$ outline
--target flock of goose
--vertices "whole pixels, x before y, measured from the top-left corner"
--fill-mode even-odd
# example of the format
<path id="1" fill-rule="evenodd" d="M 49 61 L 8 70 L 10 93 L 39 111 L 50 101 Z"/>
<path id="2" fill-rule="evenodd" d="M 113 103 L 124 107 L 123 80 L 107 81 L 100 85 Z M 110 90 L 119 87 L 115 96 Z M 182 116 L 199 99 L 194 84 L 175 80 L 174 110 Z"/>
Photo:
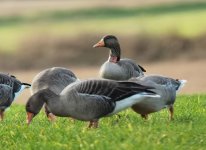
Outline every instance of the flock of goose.
<path id="1" fill-rule="evenodd" d="M 7 74 L 0 74 L 0 116 L 3 121 L 4 112 L 7 107 L 9 107 L 15 98 L 23 89 L 31 87 L 31 96 L 26 103 L 27 123 L 30 124 L 32 120 L 40 111 L 43 106 L 45 107 L 45 112 L 49 120 L 54 120 L 55 116 L 64 117 L 70 117 L 78 120 L 89 121 L 89 127 L 98 127 L 98 120 L 103 117 L 111 116 L 121 111 L 131 107 L 136 112 L 146 119 L 148 118 L 148 114 L 159 111 L 164 108 L 168 108 L 170 113 L 170 119 L 173 119 L 174 108 L 173 107 L 176 97 L 177 92 L 184 86 L 186 80 L 179 80 L 157 75 L 144 75 L 145 70 L 142 66 L 138 65 L 132 59 L 120 59 L 121 51 L 118 39 L 112 35 L 106 35 L 98 43 L 93 46 L 94 48 L 101 47 L 105 47 L 110 49 L 109 59 L 100 67 L 100 76 L 104 79 L 93 79 L 81 81 L 76 76 L 71 70 L 60 67 L 55 67 L 44 70 L 35 76 L 31 84 L 20 82 L 15 76 Z"/>

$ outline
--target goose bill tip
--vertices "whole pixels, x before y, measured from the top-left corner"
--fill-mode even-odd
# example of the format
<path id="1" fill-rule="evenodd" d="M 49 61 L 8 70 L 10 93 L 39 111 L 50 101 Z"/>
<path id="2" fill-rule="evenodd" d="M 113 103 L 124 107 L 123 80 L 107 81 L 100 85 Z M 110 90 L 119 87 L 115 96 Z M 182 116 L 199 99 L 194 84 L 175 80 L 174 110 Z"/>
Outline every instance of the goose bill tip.
<path id="1" fill-rule="evenodd" d="M 102 40 L 99 41 L 99 42 L 94 45 L 93 44 L 93 48 L 100 47 L 104 47 L 105 45 L 104 41 Z"/>

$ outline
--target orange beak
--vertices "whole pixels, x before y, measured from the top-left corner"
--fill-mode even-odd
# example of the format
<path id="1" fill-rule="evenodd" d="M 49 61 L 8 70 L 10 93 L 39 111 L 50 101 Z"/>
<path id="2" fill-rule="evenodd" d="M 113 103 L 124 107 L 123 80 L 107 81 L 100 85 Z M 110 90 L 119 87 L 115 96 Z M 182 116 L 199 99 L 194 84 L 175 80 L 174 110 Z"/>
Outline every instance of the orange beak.
<path id="1" fill-rule="evenodd" d="M 27 112 L 27 124 L 29 125 L 31 122 L 34 116 L 34 114 L 29 112 Z"/>
<path id="2" fill-rule="evenodd" d="M 93 45 L 93 48 L 100 47 L 104 47 L 105 45 L 104 40 L 102 38 L 97 44 Z"/>

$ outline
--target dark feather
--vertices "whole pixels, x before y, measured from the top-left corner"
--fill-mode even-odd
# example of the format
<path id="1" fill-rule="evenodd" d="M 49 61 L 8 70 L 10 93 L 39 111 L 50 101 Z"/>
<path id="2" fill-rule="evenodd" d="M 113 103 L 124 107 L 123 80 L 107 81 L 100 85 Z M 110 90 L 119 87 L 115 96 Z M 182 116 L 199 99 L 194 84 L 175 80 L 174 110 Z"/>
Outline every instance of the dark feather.
<path id="1" fill-rule="evenodd" d="M 146 68 L 145 70 L 141 65 L 138 65 L 143 72 L 146 72 Z"/>
<path id="2" fill-rule="evenodd" d="M 76 85 L 75 89 L 79 92 L 78 93 L 86 94 L 97 95 L 103 96 L 111 98 L 112 101 L 118 101 L 125 98 L 136 94 L 145 92 L 149 94 L 156 94 L 152 91 L 149 90 L 154 88 L 150 87 L 135 83 L 131 82 L 119 82 L 104 80 L 89 80 L 80 83 Z"/>

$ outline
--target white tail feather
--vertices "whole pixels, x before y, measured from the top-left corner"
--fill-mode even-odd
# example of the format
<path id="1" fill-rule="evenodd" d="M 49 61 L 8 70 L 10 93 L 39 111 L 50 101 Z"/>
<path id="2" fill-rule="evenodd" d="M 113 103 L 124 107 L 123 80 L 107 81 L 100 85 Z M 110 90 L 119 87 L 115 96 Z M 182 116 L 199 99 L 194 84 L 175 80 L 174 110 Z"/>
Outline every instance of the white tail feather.
<path id="1" fill-rule="evenodd" d="M 14 99 L 15 101 L 17 97 L 22 93 L 25 88 L 30 88 L 30 86 L 26 85 L 21 85 L 21 90 L 20 88 L 19 92 L 15 93 Z"/>
<path id="2" fill-rule="evenodd" d="M 154 98 L 158 98 L 161 96 L 157 94 L 152 94 L 144 92 L 142 93 L 136 94 L 132 96 L 126 98 L 116 102 L 116 106 L 112 113 L 108 114 L 111 115 L 115 114 L 117 113 L 132 106 L 133 105 L 138 103 L 146 99 L 147 98 L 151 97 Z"/>
<path id="3" fill-rule="evenodd" d="M 149 94 L 145 92 L 146 93 L 141 93 L 140 95 L 148 97 L 158 98 L 162 97 L 160 95 L 156 94 Z"/>
<path id="4" fill-rule="evenodd" d="M 187 80 L 179 80 L 180 84 L 179 88 L 177 89 L 177 93 L 178 92 L 184 87 L 187 82 Z"/>

